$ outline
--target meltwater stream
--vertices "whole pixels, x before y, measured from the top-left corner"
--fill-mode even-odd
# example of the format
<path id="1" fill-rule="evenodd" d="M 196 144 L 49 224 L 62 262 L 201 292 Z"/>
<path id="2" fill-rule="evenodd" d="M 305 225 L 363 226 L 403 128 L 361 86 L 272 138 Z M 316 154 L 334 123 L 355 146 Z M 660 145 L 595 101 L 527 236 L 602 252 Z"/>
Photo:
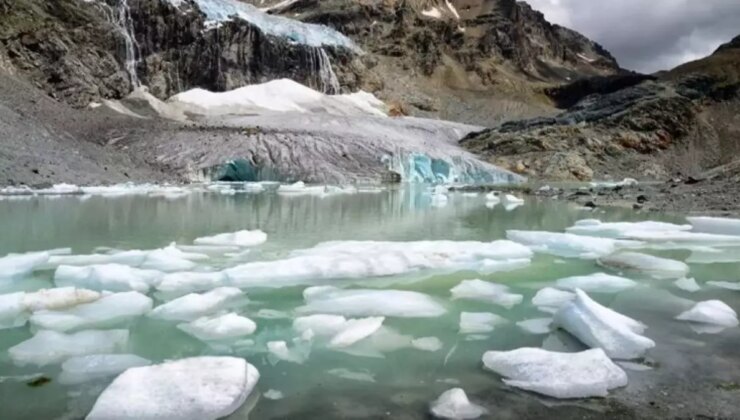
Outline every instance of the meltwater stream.
<path id="1" fill-rule="evenodd" d="M 648 219 L 685 225 L 683 216 L 634 213 L 630 210 L 608 209 L 592 212 L 552 200 L 526 199 L 523 205 L 497 204 L 482 194 L 445 193 L 423 186 L 394 189 L 286 189 L 279 193 L 254 185 L 152 190 L 132 195 L 125 190 L 89 189 L 85 195 L 0 197 L 0 255 L 56 249 L 46 265 L 0 280 L 0 295 L 49 288 L 71 280 L 95 289 L 99 278 L 54 274 L 54 264 L 88 266 L 115 257 L 119 263 L 168 272 L 169 286 L 136 289 L 153 299 L 155 308 L 188 291 L 208 292 L 211 274 L 203 274 L 204 282 L 189 283 L 181 271 L 229 274 L 247 295 L 227 309 L 254 321 L 255 331 L 237 342 L 201 340 L 213 330 L 192 335 L 162 314 L 163 310 L 84 328 L 95 330 L 128 330 L 129 338 L 109 351 L 136 355 L 126 363 L 153 363 L 204 355 L 232 355 L 245 358 L 261 372 L 259 382 L 245 404 L 228 419 L 428 418 L 429 404 L 449 388 L 459 387 L 495 419 L 648 417 L 642 409 L 651 402 L 683 404 L 687 415 L 710 412 L 733 418 L 739 415 L 731 388 L 740 378 L 740 334 L 737 327 L 704 329 L 674 318 L 697 302 L 718 298 L 737 311 L 740 307 L 740 292 L 716 286 L 738 284 L 740 268 L 739 248 L 723 246 L 721 256 L 694 245 L 673 246 L 657 243 L 630 251 L 686 262 L 700 290 L 691 292 L 684 282 L 635 270 L 621 271 L 602 265 L 583 253 L 545 252 L 534 243 L 532 256 L 517 243 L 498 247 L 484 243 L 504 239 L 510 230 L 562 232 L 582 219 L 597 218 L 605 222 L 635 222 Z M 568 290 L 562 279 L 599 272 L 630 279 L 599 286 L 580 283 L 596 301 L 647 325 L 644 335 L 656 343 L 645 355 L 622 364 L 629 381 L 628 386 L 611 390 L 607 399 L 560 401 L 506 386 L 499 375 L 483 369 L 481 359 L 486 351 L 533 347 L 572 352 L 586 348 L 575 337 L 547 326 L 552 314 L 531 299 L 546 286 Z M 3 419 L 84 419 L 113 376 L 75 370 L 55 346 L 20 353 L 17 347 L 44 326 L 74 334 L 86 321 L 33 316 L 30 324 L 0 330 L 0 405 Z M 386 311 L 381 327 L 351 346 L 328 341 L 315 331 L 308 335 L 296 318 L 320 312 L 360 319 L 391 300 L 388 290 L 416 292 L 429 299 Z M 369 310 L 358 303 L 343 308 L 336 300 L 322 305 L 322 296 L 336 289 L 306 289 L 314 285 L 381 293 Z M 476 279 L 508 286 L 501 300 L 476 299 L 475 282 L 460 283 Z M 155 250 L 174 243 L 189 256 L 184 261 L 164 252 L 120 253 L 126 250 Z M 222 236 L 213 235 L 259 229 L 268 235 Z M 0 308 L 0 325 L 8 313 L 8 308 Z M 480 318 L 469 313 L 493 313 Z M 367 241 L 384 241 L 373 247 Z M 580 233 L 595 229 L 581 226 Z"/>

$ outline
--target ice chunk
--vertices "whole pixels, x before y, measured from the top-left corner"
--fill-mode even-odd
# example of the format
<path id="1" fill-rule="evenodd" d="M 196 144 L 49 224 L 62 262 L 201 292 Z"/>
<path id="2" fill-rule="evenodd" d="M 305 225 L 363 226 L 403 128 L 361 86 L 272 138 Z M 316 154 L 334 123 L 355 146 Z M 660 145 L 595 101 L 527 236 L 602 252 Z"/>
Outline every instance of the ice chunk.
<path id="1" fill-rule="evenodd" d="M 715 325 L 725 327 L 733 327 L 738 326 L 738 320 L 736 312 L 724 302 L 717 300 L 710 300 L 697 303 L 689 310 L 682 313 L 676 317 L 676 319 L 698 323 Z"/>
<path id="2" fill-rule="evenodd" d="M 740 283 L 738 282 L 716 281 L 709 281 L 711 282 L 707 282 L 707 285 L 714 287 L 722 288 L 725 289 L 729 290 L 740 291 Z"/>
<path id="3" fill-rule="evenodd" d="M 536 348 L 522 348 L 506 352 L 490 351 L 483 354 L 484 367 L 509 379 L 503 379 L 505 384 L 552 397 L 563 399 L 598 397 L 605 397 L 611 389 L 627 386 L 628 380 L 626 373 L 609 359 L 602 349 L 593 349 L 577 353 L 559 353 Z"/>
<path id="4" fill-rule="evenodd" d="M 484 259 L 476 271 L 486 274 L 490 274 L 498 272 L 506 272 L 518 270 L 526 267 L 531 264 L 531 259 L 527 258 L 517 258 L 519 259 L 498 260 Z"/>
<path id="5" fill-rule="evenodd" d="M 148 297 L 137 292 L 125 292 L 107 295 L 91 303 L 82 304 L 67 310 L 49 310 L 39 311 L 33 314 L 30 319 L 31 324 L 38 328 L 65 332 L 73 330 L 104 327 L 127 321 L 147 313 L 152 309 L 152 300 Z"/>
<path id="6" fill-rule="evenodd" d="M 450 290 L 454 299 L 469 299 L 492 303 L 509 309 L 522 302 L 523 296 L 519 294 L 510 293 L 508 286 L 487 282 L 477 279 L 473 280 L 465 280 Z"/>
<path id="7" fill-rule="evenodd" d="M 51 310 L 61 310 L 96 301 L 101 297 L 100 293 L 95 291 L 70 287 L 65 287 L 61 288 L 44 289 L 34 292 L 27 293 L 24 297 L 24 303 L 28 311 Z"/>
<path id="8" fill-rule="evenodd" d="M 719 218 L 713 217 L 688 217 L 687 219 L 693 227 L 693 231 L 703 233 L 730 235 L 740 235 L 740 219 Z"/>
<path id="9" fill-rule="evenodd" d="M 219 234 L 212 236 L 198 238 L 193 241 L 197 245 L 228 246 L 250 247 L 259 245 L 265 243 L 267 239 L 267 234 L 260 230 L 249 231 L 248 229 L 236 232 Z"/>
<path id="10" fill-rule="evenodd" d="M 415 348 L 419 350 L 431 352 L 436 352 L 442 349 L 443 345 L 442 341 L 436 337 L 423 337 L 412 340 L 411 344 Z"/>
<path id="11" fill-rule="evenodd" d="M 689 267 L 683 262 L 654 256 L 645 254 L 630 252 L 623 252 L 599 258 L 598 263 L 605 267 L 620 271 L 635 271 L 646 274 L 654 278 L 661 279 L 675 279 L 685 277 L 689 271 Z"/>
<path id="12" fill-rule="evenodd" d="M 566 232 L 574 234 L 599 237 L 613 238 L 617 239 L 627 236 L 632 232 L 645 232 L 686 231 L 691 230 L 691 225 L 679 225 L 668 223 L 651 221 L 637 222 L 627 222 L 607 223 L 594 219 L 586 219 L 576 222 L 574 226 L 566 229 Z"/>
<path id="13" fill-rule="evenodd" d="M 164 275 L 156 288 L 165 294 L 179 296 L 187 293 L 208 291 L 222 286 L 226 286 L 228 282 L 227 276 L 222 272 L 181 272 L 179 273 L 173 273 Z"/>
<path id="14" fill-rule="evenodd" d="M 297 332 L 302 334 L 309 330 L 318 336 L 332 336 L 338 333 L 346 325 L 347 321 L 344 316 L 336 315 L 316 314 L 297 318 L 293 322 L 293 327 Z"/>
<path id="15" fill-rule="evenodd" d="M 268 352 L 279 360 L 287 361 L 298 364 L 302 364 L 307 358 L 306 353 L 300 352 L 298 348 L 289 349 L 285 341 L 271 341 L 267 343 Z"/>
<path id="16" fill-rule="evenodd" d="M 584 292 L 576 289 L 576 299 L 562 307 L 555 315 L 554 324 L 566 330 L 585 344 L 593 348 L 601 348 L 611 357 L 621 359 L 631 359 L 642 357 L 647 350 L 654 347 L 655 343 L 647 337 L 639 335 L 645 331 L 645 326 L 637 321 L 627 317 L 601 305 L 594 301 Z"/>
<path id="17" fill-rule="evenodd" d="M 52 267 L 56 267 L 64 265 L 81 266 L 111 264 L 117 264 L 133 266 L 140 266 L 144 261 L 149 251 L 135 250 L 117 252 L 106 254 L 74 255 L 70 255 L 52 256 L 49 260 L 48 265 Z"/>
<path id="18" fill-rule="evenodd" d="M 602 256 L 610 254 L 619 249 L 626 248 L 631 248 L 639 246 L 641 242 L 583 236 L 566 233 L 561 233 L 538 231 L 525 231 L 509 230 L 506 237 L 511 240 L 528 246 L 536 252 L 541 252 L 563 257 L 574 257 L 586 259 L 596 259 Z"/>
<path id="19" fill-rule="evenodd" d="M 363 382 L 367 382 L 374 383 L 375 381 L 374 375 L 367 372 L 352 371 L 344 368 L 336 368 L 328 371 L 329 374 L 345 379 Z"/>
<path id="20" fill-rule="evenodd" d="M 231 287 L 221 287 L 202 294 L 189 294 L 166 303 L 155 308 L 150 312 L 149 316 L 159 319 L 177 321 L 193 321 L 197 319 L 235 306 L 243 302 L 245 295 L 241 290 Z"/>
<path id="21" fill-rule="evenodd" d="M 282 392 L 278 391 L 279 390 L 270 389 L 263 394 L 264 397 L 270 400 L 279 400 L 284 398 L 284 396 Z"/>
<path id="22" fill-rule="evenodd" d="M 481 269 L 495 261 L 503 261 L 515 259 L 529 259 L 533 253 L 527 248 L 509 241 L 479 242 L 432 241 L 408 242 L 339 241 L 322 243 L 310 249 L 294 251 L 289 258 L 280 260 L 246 263 L 224 271 L 234 285 L 240 287 L 281 287 L 300 284 L 314 284 L 323 280 L 364 278 L 405 274 L 422 270 L 443 270 Z"/>
<path id="23" fill-rule="evenodd" d="M 740 236 L 692 232 L 678 231 L 657 231 L 653 232 L 635 231 L 631 231 L 625 234 L 626 238 L 652 243 L 671 243 L 674 247 L 678 245 L 685 247 L 693 245 L 725 246 L 740 245 Z"/>
<path id="24" fill-rule="evenodd" d="M 116 353 L 124 349 L 128 342 L 129 332 L 125 330 L 92 330 L 82 331 L 72 334 L 66 334 L 54 331 L 43 330 L 38 332 L 31 338 L 13 347 L 8 350 L 11 360 L 18 365 L 32 364 L 41 366 L 60 363 L 71 357 L 94 354 Z"/>
<path id="25" fill-rule="evenodd" d="M 240 358 L 228 357 L 194 357 L 151 366 L 130 368 L 119 376 L 100 395 L 86 420 L 161 420 L 165 419 L 178 420 L 213 420 L 228 416 L 242 405 L 254 388 L 260 376 L 256 368 Z"/>
<path id="26" fill-rule="evenodd" d="M 115 292 L 134 291 L 145 293 L 160 280 L 162 273 L 154 270 L 144 270 L 120 264 L 104 264 L 80 267 L 67 265 L 62 265 L 57 268 L 54 275 L 54 282 L 59 287 L 74 286 L 97 290 L 102 290 Z"/>
<path id="27" fill-rule="evenodd" d="M 197 264 L 190 260 L 203 260 L 209 257 L 203 254 L 186 253 L 175 247 L 175 244 L 171 244 L 170 246 L 149 252 L 140 266 L 143 269 L 151 269 L 166 272 L 184 271 L 194 269 Z"/>
<path id="28" fill-rule="evenodd" d="M 73 385 L 103 378 L 115 376 L 130 368 L 146 366 L 152 363 L 148 360 L 132 354 L 103 354 L 101 355 L 95 355 L 79 356 L 68 359 L 62 364 L 62 371 L 59 377 L 59 382 L 66 385 Z"/>
<path id="29" fill-rule="evenodd" d="M 503 202 L 506 204 L 520 205 L 524 204 L 524 199 L 522 199 L 510 194 L 506 194 L 503 198 Z"/>
<path id="30" fill-rule="evenodd" d="M 501 316 L 491 313 L 480 313 L 462 312 L 460 316 L 459 331 L 463 334 L 468 334 L 485 333 L 493 331 L 496 326 L 509 322 Z"/>
<path id="31" fill-rule="evenodd" d="M 704 248 L 693 248 L 690 256 L 686 261 L 687 263 L 696 264 L 732 263 L 740 262 L 740 248 L 736 247 L 723 247 L 717 248 L 708 247 Z"/>
<path id="32" fill-rule="evenodd" d="M 29 315 L 27 308 L 24 302 L 25 293 L 21 292 L 16 293 L 0 295 L 0 330 L 19 327 L 25 325 L 28 319 Z"/>
<path id="33" fill-rule="evenodd" d="M 538 291 L 532 299 L 532 304 L 538 307 L 540 311 L 554 313 L 561 307 L 575 298 L 575 294 L 550 287 L 546 287 Z"/>
<path id="34" fill-rule="evenodd" d="M 570 290 L 581 289 L 588 292 L 613 293 L 620 292 L 635 287 L 638 283 L 627 278 L 609 275 L 602 273 L 594 273 L 594 274 L 583 276 L 577 276 L 559 279 L 555 282 L 559 288 Z"/>
<path id="35" fill-rule="evenodd" d="M 434 194 L 431 199 L 431 203 L 432 207 L 441 208 L 446 207 L 448 203 L 449 200 L 446 194 Z"/>
<path id="36" fill-rule="evenodd" d="M 31 252 L 33 253 L 21 254 L 10 254 L 4 257 L 0 258 L 0 279 L 18 279 L 24 277 L 33 272 L 33 270 L 49 261 L 50 257 L 49 252 Z"/>
<path id="37" fill-rule="evenodd" d="M 382 325 L 385 318 L 383 317 L 368 317 L 370 318 L 348 320 L 341 330 L 333 337 L 329 343 L 330 347 L 339 348 L 347 347 L 375 333 Z"/>
<path id="38" fill-rule="evenodd" d="M 408 291 L 361 289 L 343 290 L 332 287 L 312 287 L 304 290 L 304 297 L 306 301 L 306 305 L 297 309 L 298 313 L 317 313 L 338 314 L 348 316 L 379 316 L 413 318 L 436 317 L 446 314 L 446 309 L 432 297 L 418 292 Z"/>
<path id="39" fill-rule="evenodd" d="M 675 281 L 674 284 L 677 287 L 681 289 L 692 293 L 701 290 L 701 287 L 697 284 L 696 280 L 692 278 L 688 278 L 684 277 Z"/>
<path id="40" fill-rule="evenodd" d="M 486 409 L 469 401 L 469 400 L 463 389 L 459 388 L 453 388 L 441 394 L 439 398 L 432 403 L 430 409 L 432 415 L 438 418 L 451 419 L 475 419 L 487 413 Z"/>
<path id="41" fill-rule="evenodd" d="M 199 318 L 189 323 L 179 324 L 177 327 L 188 334 L 202 341 L 232 340 L 245 337 L 254 333 L 257 327 L 253 321 L 246 317 L 240 316 L 235 313 L 229 313 L 224 315 Z"/>
<path id="42" fill-rule="evenodd" d="M 534 319 L 530 319 L 521 321 L 516 323 L 516 325 L 526 332 L 535 335 L 546 334 L 550 332 L 550 326 L 552 323 L 552 318 L 538 318 Z"/>

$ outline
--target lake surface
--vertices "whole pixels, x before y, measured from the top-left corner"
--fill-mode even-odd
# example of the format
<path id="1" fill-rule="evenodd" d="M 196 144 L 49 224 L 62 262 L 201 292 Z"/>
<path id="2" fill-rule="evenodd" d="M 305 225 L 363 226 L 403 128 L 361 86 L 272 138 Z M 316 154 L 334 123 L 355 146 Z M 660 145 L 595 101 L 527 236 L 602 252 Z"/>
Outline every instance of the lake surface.
<path id="1" fill-rule="evenodd" d="M 505 386 L 498 375 L 482 369 L 481 356 L 485 351 L 535 347 L 556 341 L 573 351 L 585 348 L 564 332 L 532 333 L 515 324 L 519 321 L 551 317 L 530 302 L 537 291 L 565 277 L 602 272 L 614 274 L 589 260 L 536 253 L 528 266 L 511 271 L 488 273 L 470 270 L 427 270 L 374 278 L 319 280 L 277 288 L 245 287 L 249 300 L 234 311 L 255 321 L 258 327 L 248 343 L 237 345 L 209 345 L 179 330 L 176 322 L 140 317 L 121 326 L 131 331 L 126 351 L 156 362 L 193 356 L 230 354 L 244 357 L 262 373 L 256 390 L 245 405 L 230 417 L 236 419 L 428 418 L 428 404 L 450 387 L 463 387 L 471 400 L 488 408 L 495 418 L 546 418 L 548 413 L 562 418 L 600 412 L 605 402 L 562 403 Z M 115 197 L 92 196 L 38 197 L 0 200 L 0 255 L 71 247 L 73 254 L 161 248 L 173 242 L 187 246 L 197 238 L 227 232 L 260 229 L 268 234 L 267 242 L 237 255 L 213 255 L 200 265 L 216 270 L 254 261 L 282 260 L 292 252 L 328 241 L 419 241 L 423 240 L 488 241 L 505 239 L 507 229 L 561 231 L 583 218 L 597 218 L 603 221 L 656 220 L 684 224 L 683 216 L 643 214 L 623 209 L 584 210 L 555 200 L 528 199 L 521 207 L 487 206 L 484 194 L 473 196 L 450 192 L 446 205 L 435 203 L 428 187 L 411 187 L 355 194 L 284 196 L 273 192 L 225 194 L 202 191 L 175 197 L 125 196 Z M 719 298 L 736 310 L 740 309 L 740 293 L 706 286 L 707 281 L 740 281 L 740 263 L 690 264 L 690 274 L 703 288 L 694 294 L 680 289 L 670 279 L 657 280 L 638 273 L 624 274 L 641 284 L 623 292 L 589 294 L 597 301 L 646 324 L 656 347 L 635 363 L 652 368 L 646 371 L 626 369 L 631 383 L 625 388 L 612 391 L 608 398 L 625 402 L 679 379 L 712 385 L 738 381 L 740 337 L 737 327 L 712 334 L 699 334 L 688 324 L 673 318 L 696 301 Z M 412 290 L 431 296 L 447 310 L 442 316 L 426 318 L 385 317 L 383 326 L 387 343 L 374 353 L 333 349 L 319 343 L 301 342 L 291 323 L 306 302 L 303 293 L 308 286 L 329 285 L 346 288 Z M 29 325 L 0 331 L 0 419 L 83 419 L 111 378 L 70 385 L 58 383 L 59 364 L 40 367 L 15 365 L 6 350 L 33 336 Z M 451 298 L 450 289 L 468 279 L 480 279 L 510 286 L 510 292 L 523 295 L 523 302 L 509 309 L 483 302 Z M 460 334 L 460 312 L 493 312 L 509 321 L 486 333 Z M 0 293 L 53 287 L 53 270 L 37 270 L 30 277 L 0 284 Z M 265 348 L 269 341 L 284 341 L 302 357 L 300 363 L 278 359 Z M 411 345 L 412 338 L 437 337 L 443 345 L 436 351 L 424 351 Z M 643 252 L 683 261 L 690 258 L 692 250 L 652 250 Z M 52 381 L 34 388 L 27 383 L 42 375 Z M 263 394 L 278 390 L 283 399 L 273 400 Z M 150 293 L 158 306 L 162 295 Z"/>

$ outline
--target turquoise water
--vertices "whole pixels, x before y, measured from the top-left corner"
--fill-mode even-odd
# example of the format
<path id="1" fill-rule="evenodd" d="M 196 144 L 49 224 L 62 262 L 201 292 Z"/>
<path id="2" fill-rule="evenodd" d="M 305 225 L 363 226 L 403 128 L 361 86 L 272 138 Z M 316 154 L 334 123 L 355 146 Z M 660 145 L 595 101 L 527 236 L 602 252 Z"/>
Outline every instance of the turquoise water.
<path id="1" fill-rule="evenodd" d="M 407 337 L 437 336 L 444 345 L 438 352 L 424 352 L 408 346 L 384 353 L 382 358 L 363 357 L 315 346 L 302 364 L 274 360 L 260 344 L 273 340 L 291 341 L 297 335 L 291 328 L 294 309 L 304 304 L 302 293 L 306 286 L 246 290 L 250 301 L 236 310 L 258 324 L 253 347 L 229 349 L 211 347 L 175 328 L 176 323 L 140 318 L 123 326 L 132 332 L 127 351 L 155 361 L 211 354 L 236 354 L 247 358 L 262 373 L 256 392 L 231 418 L 275 419 L 282 418 L 320 419 L 341 418 L 427 418 L 427 405 L 446 389 L 461 386 L 472 400 L 489 408 L 499 418 L 536 418 L 552 412 L 566 418 L 591 406 L 553 406 L 542 398 L 506 387 L 495 374 L 482 370 L 480 359 L 485 351 L 541 346 L 549 335 L 533 335 L 514 325 L 517 321 L 550 316 L 537 310 L 529 301 L 536 292 L 559 278 L 602 271 L 594 262 L 536 254 L 530 266 L 513 272 L 484 274 L 468 271 L 439 273 L 427 272 L 382 278 L 332 282 L 343 287 L 413 290 L 431 295 L 444 304 L 448 313 L 438 318 L 398 319 L 388 317 L 383 325 Z M 323 241 L 344 240 L 414 241 L 419 240 L 467 240 L 490 241 L 504 238 L 507 229 L 562 231 L 579 219 L 596 217 L 604 221 L 659 220 L 685 224 L 684 218 L 674 215 L 641 214 L 622 209 L 605 209 L 593 213 L 559 201 L 528 199 L 524 206 L 508 211 L 502 206 L 486 208 L 484 196 L 472 197 L 451 193 L 447 207 L 434 207 L 428 190 L 420 188 L 351 195 L 286 197 L 271 193 L 226 195 L 198 192 L 176 199 L 144 196 L 36 198 L 0 201 L 0 254 L 71 247 L 74 254 L 92 253 L 98 246 L 119 249 L 154 249 L 173 243 L 188 244 L 198 237 L 247 229 L 262 229 L 269 240 L 238 261 L 216 257 L 208 263 L 219 269 L 243 262 L 278 259 L 293 250 L 311 247 Z M 627 398 L 678 375 L 718 383 L 736 380 L 736 371 L 725 366 L 740 366 L 737 349 L 740 339 L 737 328 L 714 335 L 696 334 L 688 325 L 673 320 L 686 301 L 719 298 L 736 310 L 740 309 L 740 293 L 708 288 L 693 294 L 679 289 L 669 280 L 655 280 L 631 274 L 641 287 L 616 294 L 593 294 L 594 299 L 648 325 L 647 335 L 658 343 L 642 363 L 655 367 L 647 372 L 628 371 L 630 386 L 613 392 L 611 398 Z M 56 381 L 60 367 L 17 367 L 11 361 L 6 350 L 33 335 L 27 326 L 0 331 L 0 405 L 3 419 L 83 418 L 110 379 L 66 387 Z M 503 284 L 525 297 L 523 303 L 510 309 L 481 302 L 450 299 L 450 289 L 463 280 L 478 278 Z M 463 312 L 495 312 L 511 322 L 475 340 L 458 332 L 459 315 Z M 738 281 L 739 263 L 691 265 L 691 275 L 701 284 L 713 280 Z M 32 277 L 2 285 L 1 293 L 52 287 L 52 271 L 36 271 Z M 287 319 L 263 319 L 257 315 L 262 308 L 286 312 Z M 686 261 L 691 251 L 649 251 L 657 255 Z M 361 374 L 365 381 L 337 376 L 337 368 Z M 269 390 L 279 390 L 285 398 L 274 401 L 259 395 Z M 40 375 L 52 381 L 34 388 L 27 383 Z M 699 363 L 711 355 L 724 363 Z M 566 340 L 574 351 L 582 347 L 574 340 Z"/>

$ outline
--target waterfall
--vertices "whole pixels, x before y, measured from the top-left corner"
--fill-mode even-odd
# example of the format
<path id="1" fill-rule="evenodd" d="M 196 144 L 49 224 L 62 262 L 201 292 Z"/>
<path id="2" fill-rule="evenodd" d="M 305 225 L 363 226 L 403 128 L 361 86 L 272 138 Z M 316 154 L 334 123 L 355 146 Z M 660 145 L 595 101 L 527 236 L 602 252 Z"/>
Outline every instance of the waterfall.
<path id="1" fill-rule="evenodd" d="M 311 87 L 321 92 L 328 94 L 340 94 L 340 85 L 337 76 L 332 67 L 330 59 L 323 47 L 309 47 L 309 66 L 314 75 L 314 79 L 311 83 Z"/>
<path id="2" fill-rule="evenodd" d="M 129 75 L 131 83 L 134 88 L 141 85 L 137 75 L 137 55 L 139 52 L 139 47 L 134 34 L 133 25 L 133 21 L 128 3 L 128 0 L 118 0 L 116 23 L 124 39 L 125 49 L 125 61 L 124 65 L 126 70 Z"/>

